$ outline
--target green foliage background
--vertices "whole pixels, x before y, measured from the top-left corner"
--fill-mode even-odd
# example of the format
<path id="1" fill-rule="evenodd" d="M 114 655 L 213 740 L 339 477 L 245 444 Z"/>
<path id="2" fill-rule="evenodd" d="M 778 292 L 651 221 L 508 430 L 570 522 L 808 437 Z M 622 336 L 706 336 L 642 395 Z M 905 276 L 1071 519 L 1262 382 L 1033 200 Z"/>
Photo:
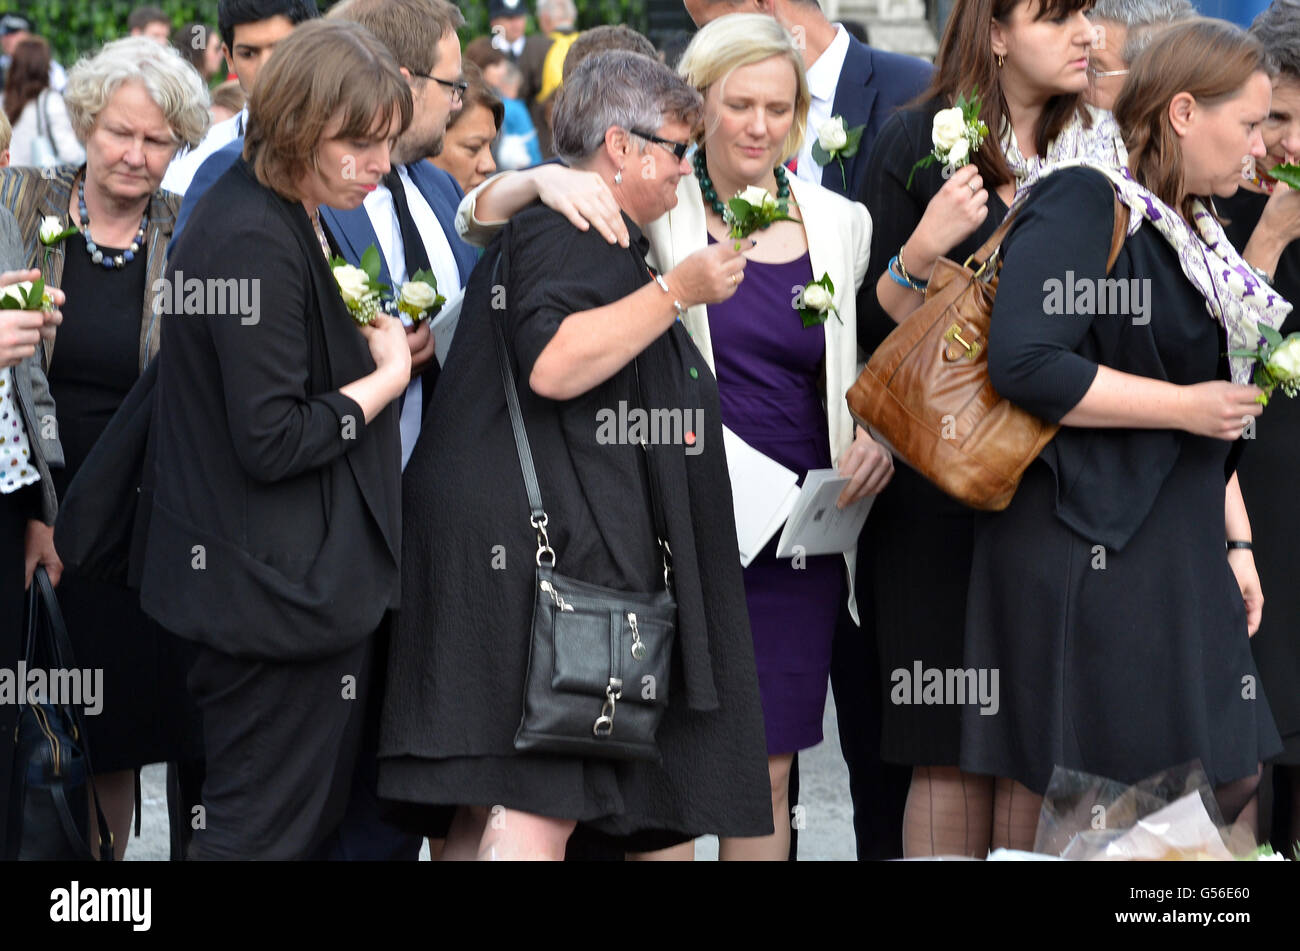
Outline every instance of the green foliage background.
<path id="1" fill-rule="evenodd" d="M 217 26 L 217 0 L 23 0 L 15 2 L 0 2 L 0 12 L 18 12 L 33 22 L 34 31 L 51 41 L 57 60 L 69 66 L 82 54 L 95 50 L 106 41 L 126 35 L 126 21 L 132 9 L 145 3 L 160 7 L 171 16 L 174 26 L 197 21 Z M 575 0 L 579 13 L 579 26 L 584 29 L 595 25 L 624 23 L 643 32 L 647 27 L 645 0 Z M 463 42 L 488 32 L 487 0 L 461 0 L 458 4 L 467 20 L 461 34 Z M 332 5 L 333 0 L 317 0 L 322 11 Z"/>

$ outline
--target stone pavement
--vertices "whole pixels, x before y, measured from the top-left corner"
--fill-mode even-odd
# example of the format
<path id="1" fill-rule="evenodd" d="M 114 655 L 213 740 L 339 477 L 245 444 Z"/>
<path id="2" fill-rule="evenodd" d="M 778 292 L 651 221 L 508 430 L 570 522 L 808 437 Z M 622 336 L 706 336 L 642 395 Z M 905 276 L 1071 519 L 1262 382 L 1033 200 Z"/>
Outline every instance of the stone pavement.
<path id="1" fill-rule="evenodd" d="M 823 725 L 826 739 L 818 746 L 800 754 L 803 825 L 800 834 L 800 860 L 851 860 L 855 857 L 847 774 L 840 752 L 833 701 L 829 697 Z M 131 837 L 127 852 L 127 860 L 168 860 L 169 848 L 166 808 L 165 765 L 145 767 L 142 777 L 143 814 L 141 837 Z M 717 839 L 710 836 L 698 840 L 696 854 L 698 860 L 717 860 Z"/>

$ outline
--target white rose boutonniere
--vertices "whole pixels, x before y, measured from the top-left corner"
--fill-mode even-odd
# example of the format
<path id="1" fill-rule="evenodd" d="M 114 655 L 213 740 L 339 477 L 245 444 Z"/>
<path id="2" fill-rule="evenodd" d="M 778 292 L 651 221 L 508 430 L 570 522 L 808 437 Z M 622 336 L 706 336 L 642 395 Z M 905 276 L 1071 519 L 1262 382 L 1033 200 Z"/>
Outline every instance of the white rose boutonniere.
<path id="1" fill-rule="evenodd" d="M 820 166 L 826 166 L 833 160 L 839 163 L 844 186 L 847 190 L 847 184 L 844 160 L 854 157 L 858 152 L 865 125 L 861 125 L 850 128 L 842 116 L 834 115 L 817 129 L 817 139 L 812 148 L 812 157 Z"/>
<path id="2" fill-rule="evenodd" d="M 739 241 L 756 231 L 767 227 L 774 222 L 784 220 L 793 221 L 798 220 L 789 215 L 788 201 L 784 199 L 777 200 L 768 190 L 758 186 L 748 186 L 727 202 L 723 212 L 723 219 L 730 227 L 730 235 L 735 241 L 735 249 L 740 250 Z"/>
<path id="3" fill-rule="evenodd" d="M 831 313 L 835 313 L 837 320 L 842 321 L 833 302 L 834 284 L 825 272 L 819 280 L 810 282 L 801 289 L 795 299 L 793 306 L 800 314 L 805 329 L 825 323 Z"/>
<path id="4" fill-rule="evenodd" d="M 931 131 L 932 151 L 914 164 L 906 185 L 909 189 L 916 170 L 938 164 L 942 165 L 944 177 L 949 177 L 953 171 L 971 162 L 971 155 L 980 149 L 988 135 L 988 127 L 980 117 L 982 105 L 976 85 L 968 98 L 965 94 L 958 95 L 955 106 L 937 111 L 934 117 Z"/>
<path id="5" fill-rule="evenodd" d="M 421 268 L 410 280 L 403 283 L 397 298 L 397 307 L 400 313 L 404 314 L 416 323 L 437 314 L 445 300 L 444 296 L 438 293 L 436 277 L 429 271 Z"/>
<path id="6" fill-rule="evenodd" d="M 9 310 L 44 311 L 54 310 L 54 301 L 41 278 L 34 282 L 24 281 L 0 287 L 0 309 Z"/>
<path id="7" fill-rule="evenodd" d="M 372 244 L 362 256 L 360 268 L 352 265 L 337 256 L 330 263 L 340 294 L 354 321 L 360 326 L 367 326 L 373 319 L 375 314 L 383 309 L 383 296 L 390 289 L 379 281 L 380 265 L 379 251 Z"/>
<path id="8" fill-rule="evenodd" d="M 1232 350 L 1228 351 L 1229 357 L 1250 357 L 1255 359 L 1253 382 L 1264 392 L 1256 399 L 1262 404 L 1266 405 L 1274 389 L 1280 387 L 1285 395 L 1293 398 L 1300 393 L 1300 332 L 1292 333 L 1285 338 L 1273 327 L 1262 323 L 1257 326 L 1262 341 L 1257 348 Z"/>

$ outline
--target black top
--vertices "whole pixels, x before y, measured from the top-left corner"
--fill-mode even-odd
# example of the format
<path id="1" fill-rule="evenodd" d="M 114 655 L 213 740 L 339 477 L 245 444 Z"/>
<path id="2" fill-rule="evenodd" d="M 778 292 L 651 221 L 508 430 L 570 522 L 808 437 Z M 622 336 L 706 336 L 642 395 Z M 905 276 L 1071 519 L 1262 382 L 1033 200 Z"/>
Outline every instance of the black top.
<path id="1" fill-rule="evenodd" d="M 938 163 L 916 171 L 909 189 L 907 183 L 915 163 L 932 151 L 931 130 L 934 114 L 948 104 L 934 100 L 924 106 L 900 112 L 890 119 L 881 130 L 872 149 L 862 191 L 856 198 L 867 207 L 872 217 L 872 240 L 869 264 L 858 294 L 857 306 L 859 346 L 869 354 L 897 325 L 881 306 L 876 295 L 876 287 L 890 260 L 907 240 L 920 222 L 930 201 L 947 182 Z M 960 264 L 983 244 L 1003 220 L 1008 209 L 994 189 L 989 188 L 988 216 L 975 232 L 944 255 Z"/>
<path id="2" fill-rule="evenodd" d="M 94 263 L 84 249 L 84 238 L 76 236 L 68 240 L 62 283 L 68 294 L 48 377 L 58 410 L 60 440 L 64 449 L 66 466 L 52 472 L 60 498 L 139 375 L 140 320 L 146 280 L 145 254 L 138 254 L 120 270 L 110 270 Z M 107 256 L 121 253 L 119 249 L 102 248 Z"/>
<path id="3" fill-rule="evenodd" d="M 1186 385 L 1227 377 L 1223 331 L 1180 268 L 1176 252 L 1148 221 L 1127 240 L 1110 275 L 1134 295 L 1120 313 L 1086 314 L 1085 293 L 1102 285 L 1114 224 L 1114 190 L 1106 177 L 1092 170 L 1071 167 L 1044 178 L 1034 188 L 1003 244 L 1004 263 L 992 315 L 988 353 L 990 379 L 997 393 L 1048 421 L 1060 421 L 1088 391 L 1099 363 L 1130 374 Z M 1119 551 L 1142 523 L 1189 434 L 1181 431 L 1066 427 L 1062 428 L 1040 457 L 1056 473 L 1058 517 L 1084 536 Z"/>
<path id="4" fill-rule="evenodd" d="M 358 404 L 337 390 L 375 370 L 366 341 L 349 316 L 304 208 L 260 185 L 242 158 L 200 199 L 195 214 L 221 217 L 222 228 L 187 230 L 177 242 L 165 276 L 176 281 L 252 281 L 242 299 L 259 303 L 252 316 L 229 307 L 165 317 L 152 430 L 154 496 L 140 596 L 145 609 L 173 632 L 238 656 L 277 659 L 319 657 L 341 651 L 370 635 L 398 600 L 400 451 L 395 408 L 390 404 L 368 425 Z M 227 296 L 209 293 L 205 299 L 219 303 Z"/>

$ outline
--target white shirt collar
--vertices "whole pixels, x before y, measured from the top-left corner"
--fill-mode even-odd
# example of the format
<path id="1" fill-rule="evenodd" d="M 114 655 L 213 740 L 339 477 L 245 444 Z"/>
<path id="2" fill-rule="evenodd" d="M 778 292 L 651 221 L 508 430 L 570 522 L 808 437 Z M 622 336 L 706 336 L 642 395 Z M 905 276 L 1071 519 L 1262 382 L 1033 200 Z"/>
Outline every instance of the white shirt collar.
<path id="1" fill-rule="evenodd" d="M 835 39 L 807 70 L 807 81 L 813 98 L 828 101 L 833 100 L 845 59 L 849 48 L 850 36 L 842 25 L 837 24 L 837 31 Z"/>

